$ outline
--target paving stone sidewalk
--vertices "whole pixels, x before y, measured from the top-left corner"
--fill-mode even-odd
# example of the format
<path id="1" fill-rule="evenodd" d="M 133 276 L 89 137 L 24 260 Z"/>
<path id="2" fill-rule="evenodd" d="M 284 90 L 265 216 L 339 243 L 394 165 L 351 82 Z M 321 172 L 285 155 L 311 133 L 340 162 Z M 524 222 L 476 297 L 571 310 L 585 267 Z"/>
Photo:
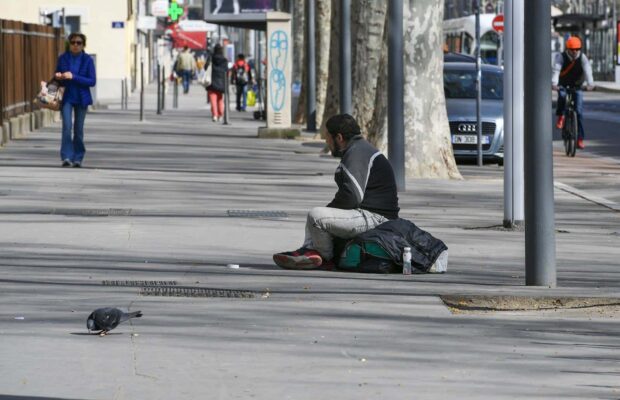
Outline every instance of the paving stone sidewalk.
<path id="1" fill-rule="evenodd" d="M 138 122 L 137 96 L 130 98 L 130 110 L 120 110 L 116 103 L 88 114 L 86 122 L 86 157 L 83 169 L 60 168 L 58 125 L 42 129 L 0 151 L 0 399 L 367 399 L 568 399 L 620 399 L 620 359 L 618 307 L 538 311 L 453 313 L 441 302 L 440 295 L 620 297 L 620 216 L 618 212 L 620 167 L 615 161 L 580 154 L 574 160 L 555 153 L 558 288 L 524 287 L 524 233 L 500 229 L 503 217 L 503 170 L 496 165 L 460 165 L 463 181 L 407 180 L 407 190 L 399 195 L 403 216 L 445 241 L 450 250 L 449 271 L 444 275 L 372 275 L 316 271 L 284 271 L 273 265 L 270 254 L 300 245 L 307 209 L 327 203 L 334 191 L 333 173 L 338 160 L 321 154 L 323 145 L 305 133 L 301 140 L 256 139 L 258 123 L 247 113 L 231 112 L 231 126 L 212 123 L 202 88 L 194 85 L 187 96 L 179 96 L 179 109 L 171 109 L 170 97 L 162 115 L 155 115 L 154 87 L 148 87 L 146 122 Z M 86 317 L 95 307 L 114 306 L 143 311 L 143 317 L 122 325 L 104 338 L 86 334 Z M 217 296 L 229 291 L 232 297 L 167 297 L 141 291 L 144 281 L 181 289 L 179 293 Z M 264 213 L 261 219 L 237 211 Z M 234 297 L 238 290 L 255 297 Z"/>

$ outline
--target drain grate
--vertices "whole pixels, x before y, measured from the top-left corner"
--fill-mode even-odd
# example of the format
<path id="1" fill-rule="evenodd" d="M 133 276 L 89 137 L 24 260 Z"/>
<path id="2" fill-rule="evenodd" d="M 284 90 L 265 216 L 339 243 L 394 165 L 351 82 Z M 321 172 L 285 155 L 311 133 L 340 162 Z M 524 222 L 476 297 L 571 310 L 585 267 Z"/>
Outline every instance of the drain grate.
<path id="1" fill-rule="evenodd" d="M 268 211 L 246 210 L 227 210 L 227 214 L 229 217 L 246 218 L 288 218 L 288 214 L 283 211 Z"/>
<path id="2" fill-rule="evenodd" d="M 52 210 L 52 214 L 59 215 L 76 216 L 97 217 L 120 216 L 127 216 L 131 215 L 131 209 L 108 208 L 100 209 L 91 209 L 69 208 L 57 208 Z"/>
<path id="3" fill-rule="evenodd" d="M 225 289 L 207 288 L 168 287 L 142 287 L 140 291 L 140 295 L 145 296 L 156 296 L 179 297 L 201 297 L 224 298 L 256 298 L 257 293 L 249 291 Z"/>
<path id="4" fill-rule="evenodd" d="M 157 281 L 135 280 L 124 280 L 126 281 L 118 280 L 103 280 L 101 285 L 108 286 L 117 286 L 136 287 L 151 286 L 155 287 L 162 286 L 176 286 L 178 282 L 174 281 Z"/>

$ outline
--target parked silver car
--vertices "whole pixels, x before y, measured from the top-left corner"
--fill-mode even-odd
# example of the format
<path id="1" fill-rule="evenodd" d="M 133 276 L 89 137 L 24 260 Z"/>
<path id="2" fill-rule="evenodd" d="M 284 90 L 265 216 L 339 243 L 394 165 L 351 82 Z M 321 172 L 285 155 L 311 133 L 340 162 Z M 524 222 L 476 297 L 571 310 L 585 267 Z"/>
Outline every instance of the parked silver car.
<path id="1" fill-rule="evenodd" d="M 469 62 L 444 62 L 444 86 L 451 137 L 454 153 L 456 159 L 477 159 L 476 78 L 475 63 Z M 497 66 L 482 64 L 482 96 L 481 111 L 483 160 L 492 161 L 503 165 L 504 148 L 503 121 L 503 70 Z"/>

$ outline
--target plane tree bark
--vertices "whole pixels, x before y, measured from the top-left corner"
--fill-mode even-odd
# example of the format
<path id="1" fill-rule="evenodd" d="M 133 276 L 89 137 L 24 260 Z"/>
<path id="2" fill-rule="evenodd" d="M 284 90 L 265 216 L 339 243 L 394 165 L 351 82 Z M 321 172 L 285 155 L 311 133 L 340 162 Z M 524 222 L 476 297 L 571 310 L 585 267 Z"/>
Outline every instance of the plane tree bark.
<path id="1" fill-rule="evenodd" d="M 444 7 L 442 0 L 406 0 L 404 12 L 404 64 L 405 86 L 404 90 L 405 126 L 405 160 L 406 176 L 410 178 L 445 178 L 461 179 L 453 154 L 443 86 L 443 54 L 442 50 L 443 38 L 442 26 Z"/>
<path id="2" fill-rule="evenodd" d="M 405 81 L 405 113 L 404 117 L 405 129 L 406 177 L 411 178 L 433 178 L 456 179 L 461 178 L 453 155 L 443 87 L 443 55 L 442 51 L 443 37 L 442 27 L 443 15 L 443 2 L 439 0 L 404 0 L 404 53 L 403 57 Z M 352 3 L 352 45 L 353 113 L 370 142 L 385 152 L 387 148 L 387 110 L 389 106 L 387 95 L 387 2 L 372 0 L 358 0 Z M 317 86 L 321 92 L 316 95 L 325 101 L 322 116 L 317 118 L 317 124 L 325 134 L 325 122 L 330 116 L 339 113 L 339 80 L 340 0 L 321 0 L 331 2 L 329 15 L 330 27 L 329 39 L 323 44 L 321 37 L 327 32 L 318 27 L 317 57 L 324 61 L 326 55 L 327 64 L 318 63 L 322 70 L 317 69 Z M 326 22 L 328 12 L 322 13 L 317 7 L 317 18 Z"/>

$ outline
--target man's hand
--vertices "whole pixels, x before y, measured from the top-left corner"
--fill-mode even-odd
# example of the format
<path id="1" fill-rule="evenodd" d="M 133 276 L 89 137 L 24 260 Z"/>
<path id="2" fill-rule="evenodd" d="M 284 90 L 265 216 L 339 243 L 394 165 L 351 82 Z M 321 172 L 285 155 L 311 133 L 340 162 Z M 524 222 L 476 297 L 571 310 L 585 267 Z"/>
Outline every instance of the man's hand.
<path id="1" fill-rule="evenodd" d="M 596 86 L 591 85 L 587 85 L 589 86 L 586 86 L 586 90 L 589 91 L 594 91 L 595 87 Z"/>
<path id="2" fill-rule="evenodd" d="M 553 85 L 552 83 L 552 90 L 557 91 L 558 89 L 558 85 Z"/>
<path id="3" fill-rule="evenodd" d="M 59 72 L 56 72 L 54 75 L 55 79 L 62 80 L 63 78 L 63 74 Z"/>

